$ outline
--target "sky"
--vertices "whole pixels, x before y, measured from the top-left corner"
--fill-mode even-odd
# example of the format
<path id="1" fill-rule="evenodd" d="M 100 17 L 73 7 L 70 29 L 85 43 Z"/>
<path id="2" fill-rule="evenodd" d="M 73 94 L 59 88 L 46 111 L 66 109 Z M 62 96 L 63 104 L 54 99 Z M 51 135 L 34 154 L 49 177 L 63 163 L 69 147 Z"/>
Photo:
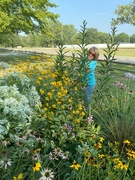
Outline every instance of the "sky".
<path id="1" fill-rule="evenodd" d="M 57 19 L 64 25 L 68 24 L 66 25 L 72 24 L 78 30 L 82 29 L 79 27 L 81 26 L 84 19 L 87 23 L 87 28 L 96 28 L 99 32 L 103 32 L 110 33 L 111 31 L 111 22 L 112 18 L 116 18 L 115 9 L 116 9 L 118 5 L 125 5 L 130 3 L 134 1 L 132 0 L 50 0 L 51 3 L 54 3 L 59 6 L 56 8 L 51 8 L 51 12 L 55 13 L 60 15 L 60 18 Z M 130 36 L 134 34 L 135 34 L 135 26 L 127 24 L 122 24 L 124 25 L 117 25 L 117 30 L 116 34 L 119 34 L 124 32 Z"/>

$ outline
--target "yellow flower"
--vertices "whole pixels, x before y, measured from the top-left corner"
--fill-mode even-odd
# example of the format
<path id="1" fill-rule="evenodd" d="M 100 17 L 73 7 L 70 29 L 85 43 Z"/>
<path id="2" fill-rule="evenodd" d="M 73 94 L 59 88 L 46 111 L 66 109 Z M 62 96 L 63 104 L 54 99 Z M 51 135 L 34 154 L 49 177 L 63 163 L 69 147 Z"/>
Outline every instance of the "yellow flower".
<path id="1" fill-rule="evenodd" d="M 130 141 L 128 140 L 124 140 L 123 143 L 126 144 L 130 144 Z"/>
<path id="2" fill-rule="evenodd" d="M 46 112 L 48 110 L 45 106 L 44 109 Z"/>
<path id="3" fill-rule="evenodd" d="M 88 166 L 92 165 L 96 160 L 94 157 L 90 156 L 91 157 L 86 157 L 85 156 L 84 161 L 86 161 Z"/>
<path id="4" fill-rule="evenodd" d="M 64 92 L 66 94 L 69 92 L 65 89 Z"/>
<path id="5" fill-rule="evenodd" d="M 29 58 L 33 59 L 36 57 L 32 56 Z"/>
<path id="6" fill-rule="evenodd" d="M 62 86 L 62 82 L 60 81 L 58 81 L 57 84 L 60 88 Z"/>
<path id="7" fill-rule="evenodd" d="M 40 84 L 40 81 L 37 80 L 36 83 L 39 84 Z"/>
<path id="8" fill-rule="evenodd" d="M 53 78 L 57 77 L 57 75 L 53 73 L 51 75 L 52 79 Z"/>
<path id="9" fill-rule="evenodd" d="M 21 180 L 23 178 L 23 174 L 21 173 L 17 176 L 19 177 L 15 177 L 14 175 L 13 180 Z"/>
<path id="10" fill-rule="evenodd" d="M 71 117 L 70 113 L 67 117 L 70 119 Z"/>
<path id="11" fill-rule="evenodd" d="M 104 139 L 103 137 L 100 137 L 100 141 L 101 143 L 105 140 Z"/>
<path id="12" fill-rule="evenodd" d="M 65 106 L 63 105 L 60 107 L 63 109 L 65 109 Z"/>
<path id="13" fill-rule="evenodd" d="M 84 150 L 84 154 L 86 157 L 90 157 L 91 154 L 90 153 L 87 149 L 85 152 Z"/>
<path id="14" fill-rule="evenodd" d="M 64 74 L 68 74 L 68 73 L 65 69 Z"/>
<path id="15" fill-rule="evenodd" d="M 56 108 L 56 104 L 53 104 L 52 107 L 55 108 Z"/>
<path id="16" fill-rule="evenodd" d="M 79 104 L 78 107 L 79 110 L 82 110 L 83 109 L 81 104 Z"/>
<path id="17" fill-rule="evenodd" d="M 49 101 L 49 98 L 48 97 L 44 98 L 47 100 L 45 101 Z"/>
<path id="18" fill-rule="evenodd" d="M 39 161 L 38 164 L 37 162 L 33 168 L 33 171 L 39 171 L 41 167 L 41 165 Z"/>
<path id="19" fill-rule="evenodd" d="M 68 101 L 69 103 L 73 101 L 72 100 L 71 97 Z"/>
<path id="20" fill-rule="evenodd" d="M 53 93 L 49 92 L 46 94 L 51 98 L 52 98 L 52 94 Z"/>
<path id="21" fill-rule="evenodd" d="M 94 145 L 97 149 L 101 149 L 102 147 L 102 145 L 99 141 L 96 145 L 95 143 Z"/>
<path id="22" fill-rule="evenodd" d="M 99 159 L 100 158 L 102 158 L 106 155 L 102 154 L 98 154 Z"/>
<path id="23" fill-rule="evenodd" d="M 18 180 L 22 179 L 23 178 L 23 174 L 21 172 L 18 176 Z"/>
<path id="24" fill-rule="evenodd" d="M 52 85 L 56 87 L 57 86 L 56 82 L 51 82 L 51 86 Z"/>
<path id="25" fill-rule="evenodd" d="M 118 164 L 114 166 L 114 169 L 123 169 L 127 170 L 128 169 L 128 165 L 127 165 L 121 161 L 118 161 Z"/>
<path id="26" fill-rule="evenodd" d="M 35 149 L 33 152 L 34 154 L 41 150 L 40 147 L 39 149 Z"/>
<path id="27" fill-rule="evenodd" d="M 42 80 L 42 77 L 38 77 L 38 80 Z"/>
<path id="28" fill-rule="evenodd" d="M 76 163 L 75 159 L 73 163 L 70 167 L 71 168 L 73 168 L 77 170 L 81 167 L 81 165 Z"/>
<path id="29" fill-rule="evenodd" d="M 78 119 L 80 118 L 76 119 L 75 118 L 74 123 L 80 123 L 80 119 Z"/>
<path id="30" fill-rule="evenodd" d="M 72 113 L 75 114 L 76 113 L 73 109 Z"/>
<path id="31" fill-rule="evenodd" d="M 85 112 L 82 112 L 81 115 L 84 116 L 85 114 Z"/>
<path id="32" fill-rule="evenodd" d="M 76 114 L 79 114 L 79 112 L 80 111 L 76 110 Z"/>
<path id="33" fill-rule="evenodd" d="M 135 151 L 134 151 L 130 149 L 128 149 L 126 148 L 127 153 L 128 157 L 128 159 L 135 159 Z"/>
<path id="34" fill-rule="evenodd" d="M 99 168 L 100 166 L 100 164 L 93 164 L 94 167 Z"/>
<path id="35" fill-rule="evenodd" d="M 60 99 L 62 97 L 62 93 L 60 92 L 57 93 L 57 94 Z"/>
<path id="36" fill-rule="evenodd" d="M 114 158 L 112 161 L 115 163 L 119 162 L 120 161 L 119 158 Z"/>
<path id="37" fill-rule="evenodd" d="M 55 92 L 55 89 L 52 89 L 51 91 L 52 93 Z"/>
<path id="38" fill-rule="evenodd" d="M 44 94 L 44 90 L 42 89 L 40 89 L 41 96 L 42 95 Z"/>
<path id="39" fill-rule="evenodd" d="M 120 143 L 116 141 L 114 142 L 116 146 L 120 145 L 118 144 Z"/>

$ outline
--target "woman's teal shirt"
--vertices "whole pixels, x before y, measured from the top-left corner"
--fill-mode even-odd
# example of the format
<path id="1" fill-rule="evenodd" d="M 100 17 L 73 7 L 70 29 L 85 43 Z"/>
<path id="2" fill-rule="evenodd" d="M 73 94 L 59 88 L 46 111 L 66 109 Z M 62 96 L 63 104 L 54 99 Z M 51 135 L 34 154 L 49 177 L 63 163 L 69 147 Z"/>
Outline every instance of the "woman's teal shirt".
<path id="1" fill-rule="evenodd" d="M 95 69 L 97 65 L 97 61 L 93 60 L 92 61 L 88 61 L 86 62 L 86 66 L 89 70 L 90 68 L 90 72 L 87 73 L 86 76 L 87 85 L 90 86 L 92 86 L 96 84 L 95 73 Z"/>

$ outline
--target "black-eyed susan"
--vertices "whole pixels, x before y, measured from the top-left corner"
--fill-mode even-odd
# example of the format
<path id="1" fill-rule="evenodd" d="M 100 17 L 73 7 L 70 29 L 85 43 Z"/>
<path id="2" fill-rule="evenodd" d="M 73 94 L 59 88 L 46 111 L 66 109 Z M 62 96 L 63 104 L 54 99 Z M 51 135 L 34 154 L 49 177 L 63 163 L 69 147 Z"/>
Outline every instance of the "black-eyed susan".
<path id="1" fill-rule="evenodd" d="M 73 169 L 77 170 L 82 166 L 79 164 L 77 164 L 75 160 L 74 160 L 73 164 L 69 167 L 71 168 L 75 168 Z"/>
<path id="2" fill-rule="evenodd" d="M 124 140 L 123 143 L 126 144 L 130 144 L 130 141 L 128 140 Z"/>
<path id="3" fill-rule="evenodd" d="M 40 162 L 37 162 L 33 168 L 34 173 L 35 171 L 39 171 L 41 167 L 41 166 Z"/>

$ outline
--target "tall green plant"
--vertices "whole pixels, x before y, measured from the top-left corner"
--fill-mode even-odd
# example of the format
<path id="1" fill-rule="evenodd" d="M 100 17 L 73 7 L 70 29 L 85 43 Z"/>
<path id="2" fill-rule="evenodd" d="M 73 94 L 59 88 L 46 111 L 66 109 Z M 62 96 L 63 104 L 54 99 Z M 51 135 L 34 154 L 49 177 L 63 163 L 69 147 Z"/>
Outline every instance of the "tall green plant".
<path id="1" fill-rule="evenodd" d="M 109 83 L 112 78 L 111 73 L 112 70 L 113 72 L 112 64 L 116 59 L 115 60 L 115 55 L 118 49 L 119 44 L 115 43 L 114 39 L 115 37 L 116 31 L 116 27 L 112 27 L 111 30 L 112 30 L 110 34 L 109 33 L 110 40 L 109 38 L 110 42 L 110 43 L 107 44 L 107 48 L 105 49 L 104 50 L 105 53 L 103 54 L 104 56 L 104 62 L 101 62 L 100 64 L 101 66 L 99 71 L 98 72 L 97 84 L 95 93 L 94 92 L 95 98 L 95 102 L 97 102 L 105 96 L 109 95 Z"/>
<path id="2" fill-rule="evenodd" d="M 78 56 L 81 58 L 84 58 L 87 54 L 87 44 L 88 46 L 87 39 L 87 22 L 84 20 L 82 24 L 83 25 L 79 27 L 81 27 L 80 32 L 79 30 L 80 35 L 78 39 L 80 43 L 79 45 L 78 43 L 78 45 L 80 49 L 76 52 L 78 52 Z"/>
<path id="3" fill-rule="evenodd" d="M 97 123 L 100 124 L 103 134 L 111 141 L 115 141 L 119 142 L 122 147 L 123 142 L 125 139 L 134 142 L 135 134 L 135 110 L 134 112 L 135 102 L 134 93 L 132 92 L 131 94 L 129 87 L 122 83 L 120 84 L 123 84 L 122 88 L 118 86 L 111 86 L 112 90 L 109 92 L 111 92 L 110 97 L 103 97 L 102 102 L 102 103 L 98 109 L 94 111 L 95 118 Z"/>
<path id="4" fill-rule="evenodd" d="M 87 52 L 88 52 L 87 45 L 87 30 L 86 25 L 87 27 L 87 22 L 85 21 L 84 20 L 80 30 L 80 35 L 78 39 L 79 39 L 80 44 L 78 44 L 79 49 L 75 52 L 77 53 L 72 53 L 72 55 L 68 61 L 66 56 L 65 56 L 68 51 L 64 51 L 65 47 L 64 48 L 61 44 L 59 47 L 59 49 L 57 57 L 55 60 L 55 67 L 58 71 L 61 77 L 65 69 L 68 73 L 68 76 L 71 80 L 71 86 L 69 87 L 69 91 L 73 93 L 75 93 L 76 92 L 72 89 L 75 88 L 75 87 L 79 89 L 78 93 L 77 95 L 78 99 L 83 99 L 84 94 L 84 90 L 82 88 L 85 84 L 85 73 L 84 73 L 86 70 Z"/>
<path id="5" fill-rule="evenodd" d="M 65 55 L 68 51 L 65 52 L 64 49 L 65 51 L 65 47 L 62 46 L 64 45 L 60 45 L 58 46 L 59 50 L 57 53 L 57 56 L 55 60 L 54 61 L 55 68 L 59 73 L 60 76 L 62 76 L 64 72 L 64 70 L 66 70 L 67 63 L 66 60 Z"/>
<path id="6" fill-rule="evenodd" d="M 81 81 L 84 74 L 83 72 L 84 72 L 86 67 L 85 66 L 86 59 L 88 50 L 87 47 L 88 43 L 87 45 L 87 30 L 86 25 L 87 27 L 87 22 L 84 20 L 82 24 L 81 28 L 79 32 L 80 35 L 78 39 L 79 40 L 79 44 L 77 44 L 79 48 L 76 52 L 76 54 L 73 53 L 72 55 L 72 59 L 69 61 L 69 65 L 70 71 L 72 68 L 71 76 L 74 77 L 74 78 L 80 80 L 77 82 L 83 82 Z"/>

